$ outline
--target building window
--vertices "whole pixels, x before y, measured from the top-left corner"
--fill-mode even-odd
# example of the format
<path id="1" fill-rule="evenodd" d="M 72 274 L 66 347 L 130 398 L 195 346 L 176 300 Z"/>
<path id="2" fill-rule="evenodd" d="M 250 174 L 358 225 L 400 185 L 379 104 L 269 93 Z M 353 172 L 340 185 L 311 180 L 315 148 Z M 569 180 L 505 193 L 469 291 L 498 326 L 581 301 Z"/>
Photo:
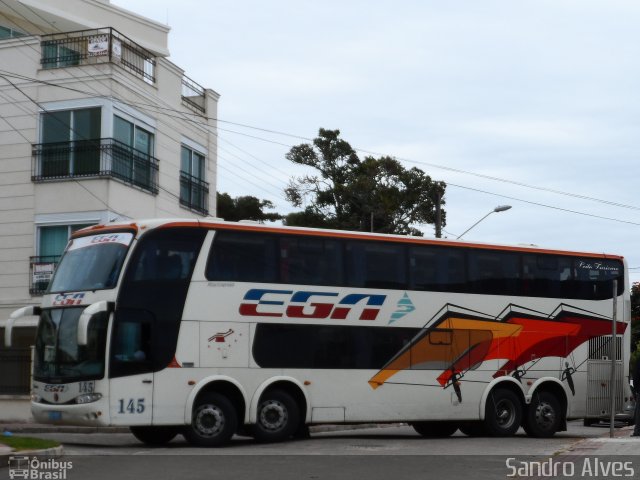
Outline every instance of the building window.
<path id="1" fill-rule="evenodd" d="M 42 146 L 40 170 L 40 177 L 65 177 L 75 175 L 94 175 L 100 172 L 100 157 L 101 111 L 100 107 L 50 112 L 41 113 L 41 138 Z"/>
<path id="2" fill-rule="evenodd" d="M 154 178 L 154 172 L 151 159 L 153 155 L 154 134 L 129 121 L 114 115 L 114 138 L 116 142 L 113 153 L 113 163 L 112 167 L 114 175 L 143 188 L 149 188 Z"/>
<path id="3" fill-rule="evenodd" d="M 81 229 L 96 224 L 95 223 L 89 223 L 66 225 L 42 226 L 38 228 L 37 256 L 31 257 L 30 266 L 30 293 L 34 295 L 43 294 L 46 290 L 56 267 L 72 233 Z"/>
<path id="4" fill-rule="evenodd" d="M 70 66 L 76 66 L 80 64 L 81 57 L 81 53 L 64 44 L 65 40 L 54 40 L 52 41 L 46 41 L 42 42 L 42 58 L 41 62 L 44 69 L 58 68 L 62 68 Z"/>
<path id="5" fill-rule="evenodd" d="M 25 33 L 16 30 L 10 27 L 0 25 L 0 40 L 11 38 L 15 38 L 25 36 Z"/>
<path id="6" fill-rule="evenodd" d="M 208 204 L 208 184 L 205 180 L 206 160 L 205 156 L 191 148 L 183 145 L 181 149 L 180 193 L 180 201 L 181 205 L 204 214 L 208 213 L 207 202 Z"/>

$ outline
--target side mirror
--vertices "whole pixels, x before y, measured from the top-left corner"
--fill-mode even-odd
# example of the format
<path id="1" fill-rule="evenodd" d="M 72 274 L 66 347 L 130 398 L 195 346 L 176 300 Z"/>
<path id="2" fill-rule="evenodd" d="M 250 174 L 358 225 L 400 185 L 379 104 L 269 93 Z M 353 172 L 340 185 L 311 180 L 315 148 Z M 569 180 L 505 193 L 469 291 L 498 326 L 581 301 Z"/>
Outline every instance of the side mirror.
<path id="1" fill-rule="evenodd" d="M 77 329 L 77 342 L 79 346 L 86 346 L 88 343 L 88 328 L 92 319 L 96 314 L 104 312 L 110 312 L 114 307 L 114 302 L 100 301 L 87 306 L 82 313 L 79 319 Z"/>
<path id="2" fill-rule="evenodd" d="M 14 327 L 14 324 L 24 317 L 27 316 L 38 316 L 41 312 L 41 308 L 36 306 L 27 306 L 16 310 L 11 313 L 10 317 L 7 321 L 5 328 L 5 336 L 4 340 L 5 346 L 8 348 L 12 346 L 12 331 Z"/>

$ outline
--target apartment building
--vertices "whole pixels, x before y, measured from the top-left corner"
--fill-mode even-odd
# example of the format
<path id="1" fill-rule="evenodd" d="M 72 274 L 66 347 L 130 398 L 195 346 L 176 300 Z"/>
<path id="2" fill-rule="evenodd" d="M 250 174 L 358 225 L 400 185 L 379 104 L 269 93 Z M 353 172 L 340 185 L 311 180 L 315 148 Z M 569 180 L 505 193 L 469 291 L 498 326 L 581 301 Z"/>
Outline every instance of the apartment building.
<path id="1" fill-rule="evenodd" d="M 108 0 L 3 0 L 0 4 L 0 326 L 14 309 L 39 302 L 71 232 L 86 226 L 129 218 L 215 216 L 217 93 L 196 83 L 168 59 L 168 27 L 111 4 Z M 15 329 L 14 343 L 20 346 L 9 351 L 0 346 L 4 382 L 0 380 L 0 394 L 28 394 L 28 346 L 32 341 L 36 321 L 34 317 L 29 328 Z"/>

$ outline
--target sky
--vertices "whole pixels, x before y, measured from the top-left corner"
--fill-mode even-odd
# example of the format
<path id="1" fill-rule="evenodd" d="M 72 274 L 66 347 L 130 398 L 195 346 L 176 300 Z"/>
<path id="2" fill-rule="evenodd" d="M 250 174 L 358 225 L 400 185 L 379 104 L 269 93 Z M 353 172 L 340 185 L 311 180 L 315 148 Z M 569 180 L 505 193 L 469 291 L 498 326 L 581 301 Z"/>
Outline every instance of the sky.
<path id="1" fill-rule="evenodd" d="M 314 173 L 293 165 L 284 157 L 290 147 L 315 137 L 319 128 L 337 129 L 353 147 L 398 158 L 405 166 L 421 168 L 434 179 L 446 182 L 447 238 L 455 238 L 498 205 L 512 205 L 510 210 L 490 215 L 465 235 L 465 240 L 617 254 L 627 257 L 632 281 L 640 281 L 640 167 L 640 3 L 635 0 L 475 0 L 460 1 L 406 0 L 383 1 L 233 0 L 206 1 L 182 0 L 111 0 L 115 4 L 170 26 L 170 59 L 198 83 L 219 93 L 218 191 L 236 196 L 251 195 L 272 201 L 280 214 L 294 210 L 281 192 L 291 176 Z M 420 226 L 428 238 L 434 235 L 433 225 Z M 235 122 L 265 130 L 249 129 L 224 122 Z M 291 136 L 270 133 L 263 130 L 282 132 Z"/>

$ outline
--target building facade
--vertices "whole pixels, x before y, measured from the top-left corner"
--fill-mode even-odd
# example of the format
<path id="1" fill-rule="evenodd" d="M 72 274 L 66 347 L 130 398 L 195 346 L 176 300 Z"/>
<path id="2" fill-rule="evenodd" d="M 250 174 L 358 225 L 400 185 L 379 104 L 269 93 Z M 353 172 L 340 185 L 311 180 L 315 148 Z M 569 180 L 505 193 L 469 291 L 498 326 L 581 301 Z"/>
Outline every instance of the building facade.
<path id="1" fill-rule="evenodd" d="M 108 0 L 6 0 L 0 3 L 0 335 L 4 321 L 15 308 L 38 303 L 71 233 L 85 226 L 130 218 L 215 216 L 217 92 L 201 87 L 168 59 L 168 27 L 111 4 Z M 24 373 L 16 373 L 16 380 L 0 385 L 0 394 L 28 393 L 28 379 L 25 388 Z M 1 347 L 3 368 L 23 363 L 15 349 L 12 353 Z M 13 339 L 25 350 L 33 333 L 27 328 Z M 36 318 L 26 324 L 35 328 Z"/>

